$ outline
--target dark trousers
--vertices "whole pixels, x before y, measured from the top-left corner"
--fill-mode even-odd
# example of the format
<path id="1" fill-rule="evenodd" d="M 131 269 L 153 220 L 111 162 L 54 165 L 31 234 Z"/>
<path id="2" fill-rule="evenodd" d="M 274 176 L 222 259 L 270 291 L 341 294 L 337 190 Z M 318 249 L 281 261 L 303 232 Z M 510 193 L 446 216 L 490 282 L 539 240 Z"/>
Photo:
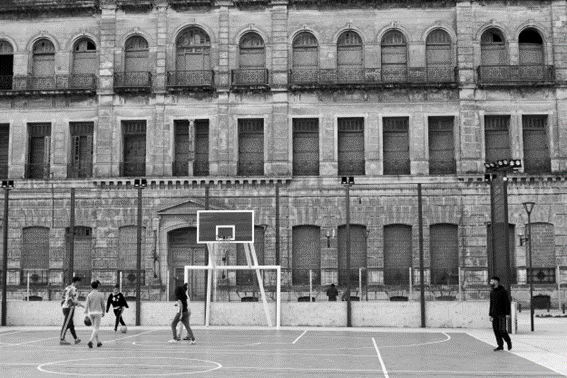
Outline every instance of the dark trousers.
<path id="1" fill-rule="evenodd" d="M 69 330 L 72 335 L 74 339 L 78 339 L 75 331 L 73 319 L 74 315 L 74 307 L 70 307 L 72 308 L 64 308 L 62 309 L 64 317 L 64 322 L 61 330 L 60 337 L 61 340 L 64 340 L 66 335 L 67 330 Z"/>
<path id="2" fill-rule="evenodd" d="M 121 308 L 115 308 L 114 311 L 115 317 L 116 317 L 114 330 L 116 331 L 118 327 L 118 324 L 125 326 L 126 325 L 122 317 L 122 313 L 123 309 Z"/>
<path id="3" fill-rule="evenodd" d="M 173 338 L 175 339 L 178 337 L 177 334 L 177 326 L 180 321 L 182 322 L 186 329 L 188 334 L 188 336 L 191 340 L 195 339 L 189 324 L 189 319 L 190 315 L 189 311 L 184 311 L 181 315 L 178 311 L 172 322 L 171 326 L 173 334 Z"/>
<path id="4" fill-rule="evenodd" d="M 494 316 L 493 319 L 493 329 L 496 339 L 498 347 L 503 347 L 504 340 L 508 345 L 511 341 L 510 337 L 507 331 L 507 321 L 506 316 Z"/>

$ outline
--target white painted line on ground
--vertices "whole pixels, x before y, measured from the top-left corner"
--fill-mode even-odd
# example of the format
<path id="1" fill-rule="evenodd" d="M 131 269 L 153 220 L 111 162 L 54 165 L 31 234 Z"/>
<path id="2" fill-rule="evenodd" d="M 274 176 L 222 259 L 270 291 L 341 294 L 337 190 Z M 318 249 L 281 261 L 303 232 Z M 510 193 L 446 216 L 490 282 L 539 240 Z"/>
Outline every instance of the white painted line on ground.
<path id="1" fill-rule="evenodd" d="M 384 362 L 382 358 L 375 340 L 375 338 L 372 338 L 372 341 L 378 357 L 380 364 L 382 368 L 383 372 L 385 378 L 389 378 L 389 376 L 385 366 Z"/>
<path id="2" fill-rule="evenodd" d="M 296 344 L 296 343 L 300 338 L 301 340 L 301 337 L 308 331 L 306 330 L 292 342 L 292 344 Z"/>
<path id="3" fill-rule="evenodd" d="M 42 339 L 34 340 L 21 343 L 15 344 L 5 345 L 8 346 L 13 346 L 11 347 L 25 345 L 37 342 L 44 341 L 48 340 L 59 339 L 59 336 L 55 337 L 54 337 Z"/>
<path id="4" fill-rule="evenodd" d="M 130 338 L 139 336 L 140 335 L 149 333 L 157 331 L 155 330 L 150 330 L 148 331 L 140 332 L 140 333 L 128 336 L 115 339 L 108 340 L 106 341 L 107 343 Z"/>

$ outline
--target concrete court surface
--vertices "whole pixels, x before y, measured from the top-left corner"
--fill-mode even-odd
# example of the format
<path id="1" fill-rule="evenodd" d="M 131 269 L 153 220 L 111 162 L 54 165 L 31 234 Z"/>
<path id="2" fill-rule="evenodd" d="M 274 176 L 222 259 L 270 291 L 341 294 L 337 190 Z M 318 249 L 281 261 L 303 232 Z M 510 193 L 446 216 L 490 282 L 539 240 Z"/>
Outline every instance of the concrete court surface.
<path id="1" fill-rule="evenodd" d="M 21 377 L 194 377 L 372 377 L 398 378 L 469 377 L 567 377 L 567 318 L 535 318 L 535 333 L 529 331 L 529 312 L 522 312 L 520 316 L 518 334 L 512 336 L 514 347 L 512 352 L 493 352 L 494 338 L 490 329 L 403 329 L 381 328 L 286 328 L 278 330 L 255 327 L 194 327 L 198 345 L 189 345 L 187 341 L 168 343 L 172 333 L 165 327 L 131 327 L 127 334 L 116 333 L 105 327 L 101 333 L 102 348 L 89 349 L 86 344 L 91 331 L 80 325 L 77 332 L 82 341 L 79 345 L 61 346 L 58 342 L 59 330 L 55 327 L 0 327 L 0 378 Z M 73 340 L 68 333 L 67 340 Z"/>

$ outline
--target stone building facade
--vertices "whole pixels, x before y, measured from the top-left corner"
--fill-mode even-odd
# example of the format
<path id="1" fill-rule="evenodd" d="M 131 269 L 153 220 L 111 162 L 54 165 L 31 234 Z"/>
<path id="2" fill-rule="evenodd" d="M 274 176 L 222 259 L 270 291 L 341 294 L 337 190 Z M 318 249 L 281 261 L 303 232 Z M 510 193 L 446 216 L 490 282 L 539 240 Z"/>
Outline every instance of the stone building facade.
<path id="1" fill-rule="evenodd" d="M 510 176 L 508 187 L 515 287 L 514 296 L 526 299 L 526 247 L 520 243 L 527 221 L 522 202 L 534 201 L 532 247 L 537 289 L 557 298 L 557 267 L 567 267 L 567 197 L 564 173 L 567 169 L 567 16 L 566 1 L 492 0 L 319 1 L 299 0 L 9 0 L 0 5 L 0 162 L 2 176 L 15 182 L 10 194 L 8 282 L 21 289 L 30 273 L 40 288 L 62 284 L 69 248 L 70 188 L 76 188 L 75 270 L 112 285 L 121 272 L 128 282 L 135 282 L 137 193 L 133 186 L 135 178 L 145 178 L 149 186 L 143 190 L 143 259 L 145 298 L 164 298 L 165 288 L 174 286 L 183 265 L 205 263 L 205 250 L 194 241 L 197 209 L 256 209 L 256 247 L 264 264 L 282 264 L 287 286 L 304 289 L 310 268 L 318 285 L 346 282 L 345 190 L 340 177 L 354 177 L 350 206 L 353 278 L 362 273 L 371 299 L 408 294 L 409 271 L 419 266 L 417 183 L 423 183 L 424 245 L 427 283 L 454 293 L 459 275 L 462 290 L 474 297 L 486 282 L 490 212 L 489 188 L 484 179 L 484 162 L 507 158 L 522 159 L 524 168 Z M 231 273 L 219 284 L 245 288 L 249 276 Z M 220 263 L 243 263 L 241 251 L 230 247 Z M 202 289 L 202 276 L 194 275 L 195 286 Z"/>

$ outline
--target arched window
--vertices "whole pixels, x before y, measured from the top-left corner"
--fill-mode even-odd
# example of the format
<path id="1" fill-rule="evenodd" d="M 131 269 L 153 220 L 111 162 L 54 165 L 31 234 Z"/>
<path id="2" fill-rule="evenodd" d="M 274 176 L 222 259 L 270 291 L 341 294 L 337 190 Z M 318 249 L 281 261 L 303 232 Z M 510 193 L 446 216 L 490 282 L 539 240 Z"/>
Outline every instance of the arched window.
<path id="1" fill-rule="evenodd" d="M 440 29 L 436 29 L 429 33 L 426 40 L 426 57 L 427 75 L 428 81 L 433 80 L 454 79 L 453 68 L 452 48 L 451 37 L 445 30 Z"/>
<path id="2" fill-rule="evenodd" d="M 184 282 L 184 265 L 207 265 L 207 252 L 204 244 L 197 244 L 197 232 L 196 227 L 187 227 L 173 230 L 168 233 L 168 265 L 171 276 L 169 284 L 170 286 L 170 300 L 174 300 L 174 294 L 175 288 L 181 286 Z M 188 277 L 190 296 L 191 300 L 203 300 L 206 296 L 206 275 L 205 271 L 199 270 L 188 270 Z"/>
<path id="3" fill-rule="evenodd" d="M 20 264 L 23 273 L 22 278 L 22 283 L 26 283 L 29 272 L 30 284 L 48 284 L 49 258 L 49 239 L 50 229 L 46 227 L 27 227 L 22 230 L 23 234 L 23 240 L 21 260 Z"/>
<path id="4" fill-rule="evenodd" d="M 209 36 L 200 28 L 189 28 L 181 33 L 177 38 L 176 49 L 176 69 L 178 72 L 183 71 L 210 70 L 211 68 L 210 55 L 210 49 L 211 45 Z"/>
<path id="5" fill-rule="evenodd" d="M 13 64 L 14 60 L 13 55 L 13 49 L 12 45 L 8 42 L 0 39 L 0 90 L 8 90 L 12 89 Z"/>
<path id="6" fill-rule="evenodd" d="M 342 33 L 339 37 L 337 43 L 337 68 L 340 70 L 359 70 L 363 68 L 363 46 L 361 37 L 354 31 L 350 30 Z"/>
<path id="7" fill-rule="evenodd" d="M 399 31 L 395 30 L 391 30 L 384 35 L 381 42 L 381 58 L 382 80 L 385 82 L 404 82 L 407 78 L 407 44 L 404 35 Z"/>
<path id="8" fill-rule="evenodd" d="M 318 42 L 314 35 L 308 32 L 302 32 L 295 37 L 293 41 L 293 68 L 301 70 L 313 70 L 318 68 Z"/>
<path id="9" fill-rule="evenodd" d="M 367 230 L 365 225 L 350 225 L 350 269 L 351 282 L 358 282 L 359 278 L 359 268 L 367 268 Z M 339 284 L 343 285 L 347 283 L 348 276 L 348 272 L 346 269 L 347 243 L 347 232 L 345 224 L 338 227 L 337 239 L 338 241 L 338 256 L 339 278 Z"/>
<path id="10" fill-rule="evenodd" d="M 74 231 L 74 251 L 73 266 L 74 276 L 80 276 L 85 283 L 90 282 L 91 278 L 92 260 L 93 240 L 91 227 L 75 226 Z M 66 272 L 69 268 L 70 238 L 70 228 L 66 228 L 66 241 L 67 251 L 65 260 L 63 265 Z"/>
<path id="11" fill-rule="evenodd" d="M 96 46 L 92 40 L 88 39 L 80 39 L 75 45 L 73 49 L 73 74 L 96 74 L 97 68 Z"/>
<path id="12" fill-rule="evenodd" d="M 305 285 L 309 284 L 309 270 L 312 269 L 314 283 L 319 284 L 320 282 L 321 254 L 321 242 L 320 227 L 308 225 L 293 227 L 292 234 L 292 252 L 293 282 L 294 285 Z"/>
<path id="13" fill-rule="evenodd" d="M 481 65 L 489 66 L 508 65 L 508 56 L 505 38 L 502 32 L 498 29 L 492 28 L 484 32 L 481 37 Z"/>
<path id="14" fill-rule="evenodd" d="M 459 281 L 458 276 L 459 261 L 458 242 L 458 226 L 453 224 L 436 224 L 430 226 L 430 252 L 431 260 L 430 264 L 431 270 L 431 283 L 434 285 L 457 285 Z"/>
<path id="15" fill-rule="evenodd" d="M 556 266 L 554 225 L 547 223 L 531 223 L 531 236 L 532 266 L 534 270 L 532 276 L 534 282 L 551 283 L 555 282 L 555 277 L 554 270 Z M 529 229 L 526 224 L 526 228 Z"/>
<path id="16" fill-rule="evenodd" d="M 412 265 L 412 230 L 411 226 L 398 224 L 384 226 L 384 285 L 400 285 L 405 286 L 409 284 L 409 269 Z"/>
<path id="17" fill-rule="evenodd" d="M 126 42 L 125 47 L 125 72 L 149 72 L 149 49 L 147 41 L 143 37 L 139 36 L 134 36 L 129 38 Z"/>
<path id="18" fill-rule="evenodd" d="M 264 42 L 261 36 L 254 32 L 249 32 L 242 37 L 239 44 L 240 52 L 239 66 L 243 69 L 260 69 L 265 67 L 265 47 Z"/>
<path id="19" fill-rule="evenodd" d="M 34 43 L 33 47 L 32 76 L 51 76 L 55 74 L 55 48 L 52 42 L 47 39 L 41 39 Z"/>
<path id="20" fill-rule="evenodd" d="M 519 38 L 519 65 L 544 65 L 544 57 L 543 40 L 541 36 L 537 30 L 533 29 L 526 29 L 520 33 Z"/>
<path id="21" fill-rule="evenodd" d="M 136 275 L 137 263 L 137 226 L 125 226 L 119 228 L 119 235 L 117 267 L 123 274 L 123 284 L 130 285 L 134 285 L 137 279 Z M 145 249 L 144 245 L 145 237 L 145 227 L 143 227 L 141 240 L 142 248 L 142 262 L 145 262 Z M 144 272 L 142 272 L 141 280 L 142 286 L 144 282 Z"/>

